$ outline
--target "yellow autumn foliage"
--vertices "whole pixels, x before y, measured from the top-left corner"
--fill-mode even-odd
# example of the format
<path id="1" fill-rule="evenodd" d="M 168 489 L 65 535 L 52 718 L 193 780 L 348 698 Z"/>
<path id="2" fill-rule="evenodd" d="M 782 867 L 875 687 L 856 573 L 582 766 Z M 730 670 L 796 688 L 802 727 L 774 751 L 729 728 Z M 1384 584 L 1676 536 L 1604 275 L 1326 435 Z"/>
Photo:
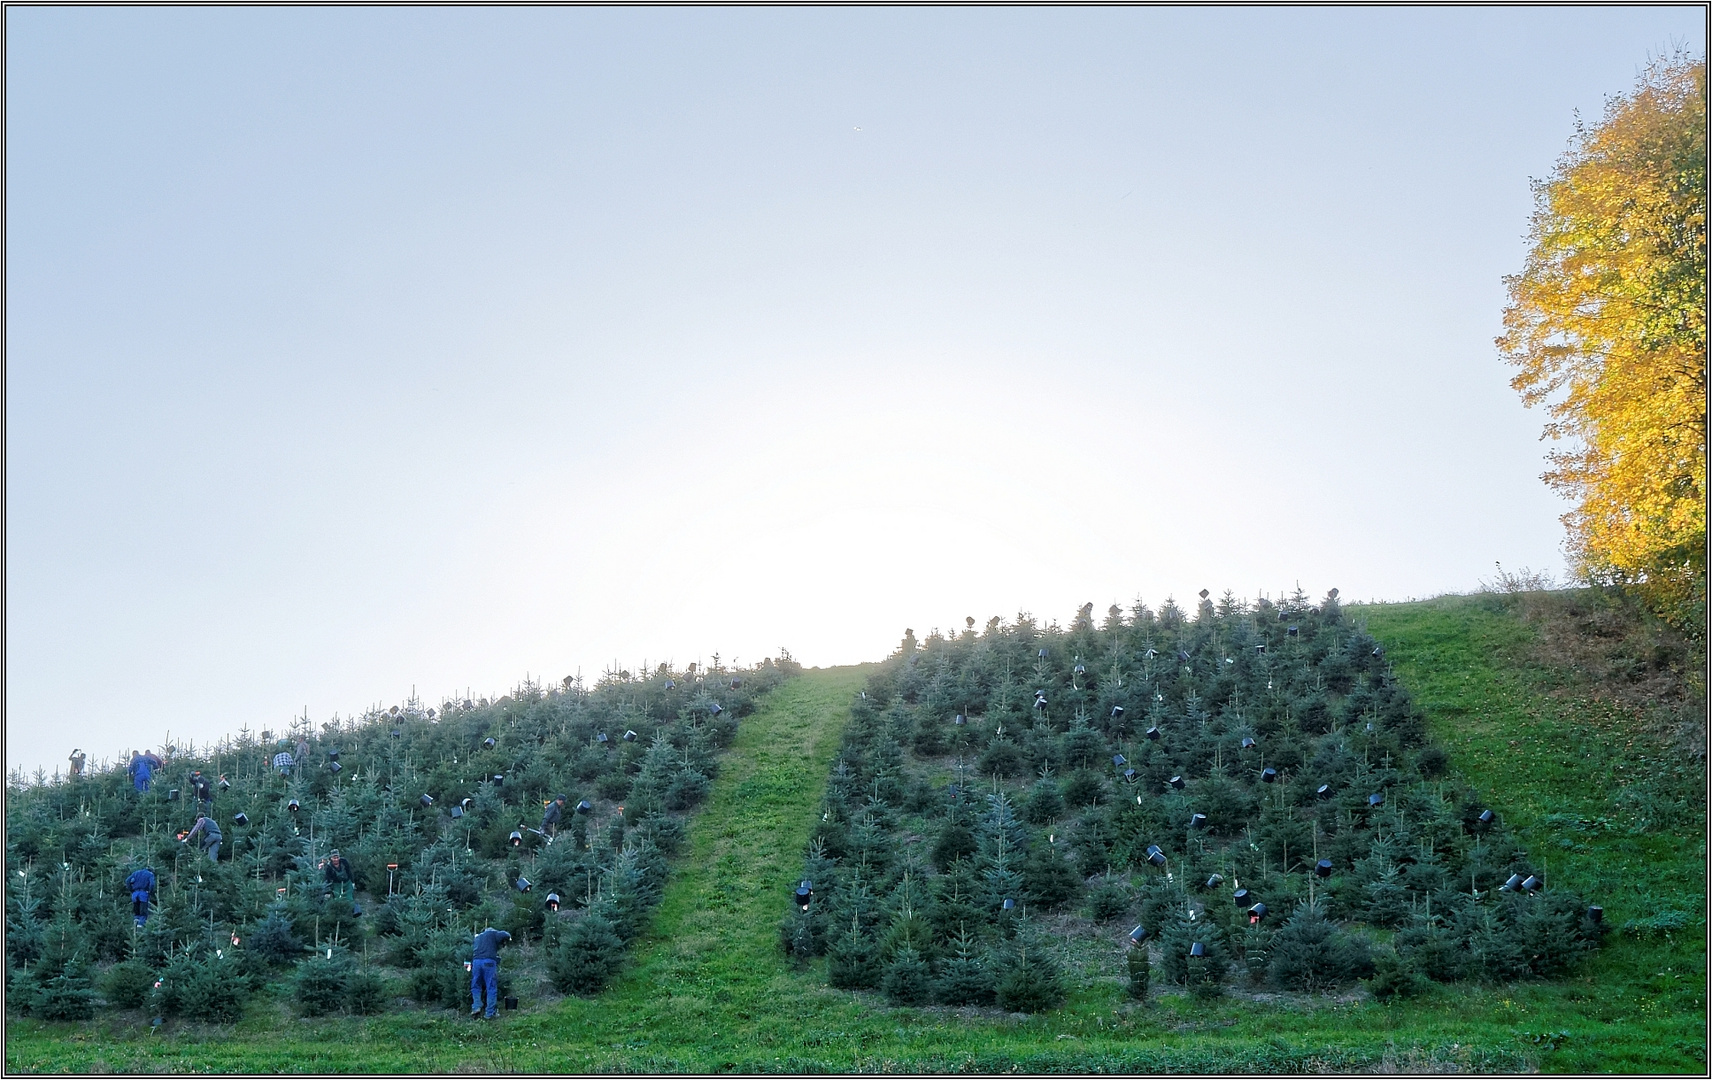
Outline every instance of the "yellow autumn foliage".
<path id="1" fill-rule="evenodd" d="M 1550 418 L 1544 434 L 1572 448 L 1552 451 L 1545 481 L 1575 503 L 1564 517 L 1577 570 L 1591 579 L 1635 585 L 1670 620 L 1697 634 L 1704 634 L 1706 482 L 1706 62 L 1680 53 L 1650 64 L 1631 93 L 1610 99 L 1598 125 L 1577 124 L 1575 136 L 1548 179 L 1535 182 L 1529 256 L 1521 273 L 1505 278 L 1510 300 L 1498 346 L 1506 361 L 1520 369 L 1511 383 L 1529 406 L 1544 406 Z"/>

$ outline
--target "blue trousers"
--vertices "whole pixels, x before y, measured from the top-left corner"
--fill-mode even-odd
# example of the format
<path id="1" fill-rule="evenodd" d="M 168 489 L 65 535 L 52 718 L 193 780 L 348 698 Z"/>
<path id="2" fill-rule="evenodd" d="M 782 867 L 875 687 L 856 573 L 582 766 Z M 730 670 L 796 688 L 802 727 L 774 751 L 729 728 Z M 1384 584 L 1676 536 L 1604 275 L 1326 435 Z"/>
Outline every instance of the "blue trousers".
<path id="1" fill-rule="evenodd" d="M 146 793 L 150 788 L 152 777 L 151 773 L 146 771 L 138 771 L 133 778 L 134 789 L 139 793 Z"/>
<path id="2" fill-rule="evenodd" d="M 483 998 L 484 988 L 486 995 L 485 1016 L 490 1019 L 495 1017 L 498 1006 L 498 961 L 493 959 L 474 959 L 472 963 L 471 973 L 472 1013 L 483 1010 Z"/>

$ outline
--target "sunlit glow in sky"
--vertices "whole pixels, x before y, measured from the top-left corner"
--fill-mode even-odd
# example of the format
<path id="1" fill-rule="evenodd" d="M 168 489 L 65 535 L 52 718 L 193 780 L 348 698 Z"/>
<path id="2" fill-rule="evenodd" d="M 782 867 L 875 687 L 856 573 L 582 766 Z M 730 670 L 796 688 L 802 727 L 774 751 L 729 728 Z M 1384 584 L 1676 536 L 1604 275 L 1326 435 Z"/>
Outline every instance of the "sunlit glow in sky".
<path id="1" fill-rule="evenodd" d="M 1562 572 L 1560 502 L 1542 486 L 1541 415 L 1523 410 L 1494 351 L 1507 274 L 1521 266 L 1532 178 L 1547 175 L 1573 128 L 1674 43 L 1705 50 L 1700 7 L 1481 9 L 758 10 L 9 8 L 7 31 L 7 753 L 11 767 L 55 767 L 75 745 L 99 760 L 129 749 L 395 704 L 643 663 L 753 662 L 784 648 L 814 666 L 882 658 L 902 636 L 1023 611 L 1066 622 L 1080 604 L 1340 588 L 1345 599 L 1399 599 L 1473 589 L 1496 562 Z"/>

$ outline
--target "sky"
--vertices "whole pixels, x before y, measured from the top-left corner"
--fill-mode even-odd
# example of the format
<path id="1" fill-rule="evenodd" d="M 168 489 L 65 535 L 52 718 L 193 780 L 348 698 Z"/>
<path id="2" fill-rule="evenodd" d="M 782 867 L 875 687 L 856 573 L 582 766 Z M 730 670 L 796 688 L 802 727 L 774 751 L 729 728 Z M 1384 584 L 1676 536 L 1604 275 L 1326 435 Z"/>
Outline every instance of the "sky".
<path id="1" fill-rule="evenodd" d="M 76 746 L 92 757 L 384 706 L 665 662 L 753 663 L 784 649 L 811 666 L 881 659 L 903 636 L 1021 612 L 1067 623 L 1079 605 L 1339 589 L 1347 602 L 1472 591 L 1501 564 L 1563 573 L 1561 500 L 1544 487 L 1543 415 L 1523 408 L 1496 350 L 1507 275 L 1522 266 L 1534 179 L 1649 59 L 1680 45 L 1705 55 L 1701 7 L 950 9 L 7 8 L 6 750 L 9 767 L 52 770 Z"/>

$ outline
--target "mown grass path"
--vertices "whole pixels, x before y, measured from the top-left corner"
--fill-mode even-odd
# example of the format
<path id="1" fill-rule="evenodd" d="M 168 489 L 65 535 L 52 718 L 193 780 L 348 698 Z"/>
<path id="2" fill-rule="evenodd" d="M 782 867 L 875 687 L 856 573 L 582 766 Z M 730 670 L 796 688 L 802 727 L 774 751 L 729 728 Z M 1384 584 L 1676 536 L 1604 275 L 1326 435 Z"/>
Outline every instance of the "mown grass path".
<path id="1" fill-rule="evenodd" d="M 109 1019 L 82 1025 L 13 1021 L 7 1030 L 7 1071 L 424 1072 L 827 1072 L 882 1071 L 1066 1072 L 1589 1071 L 1705 1073 L 1704 959 L 1696 957 L 1703 920 L 1676 939 L 1612 934 L 1606 949 L 1572 978 L 1555 984 L 1438 987 L 1421 1000 L 1393 1005 L 1288 995 L 1265 1002 L 1236 997 L 1204 1005 L 1172 992 L 1141 1005 L 1126 1001 L 1116 979 L 1081 987 L 1063 1008 L 1034 1018 L 964 1010 L 887 1008 L 878 997 L 829 990 L 821 965 L 799 970 L 780 952 L 776 935 L 862 668 L 812 671 L 775 691 L 739 729 L 646 935 L 618 983 L 596 998 L 538 1004 L 487 1025 L 439 1011 L 415 1010 L 369 1019 L 285 1020 L 282 1007 L 259 1002 L 236 1028 L 175 1027 L 161 1036 Z M 1703 903 L 1704 836 L 1653 828 L 1628 834 L 1599 777 L 1643 769 L 1654 750 L 1615 717 L 1547 697 L 1529 682 L 1520 648 L 1530 631 L 1501 607 L 1451 597 L 1441 601 L 1353 609 L 1381 639 L 1451 752 L 1453 766 L 1481 786 L 1570 884 L 1604 900 L 1615 922 L 1660 901 L 1634 890 L 1633 881 L 1679 881 L 1684 905 Z M 1593 832 L 1566 823 L 1564 816 L 1610 819 Z"/>

